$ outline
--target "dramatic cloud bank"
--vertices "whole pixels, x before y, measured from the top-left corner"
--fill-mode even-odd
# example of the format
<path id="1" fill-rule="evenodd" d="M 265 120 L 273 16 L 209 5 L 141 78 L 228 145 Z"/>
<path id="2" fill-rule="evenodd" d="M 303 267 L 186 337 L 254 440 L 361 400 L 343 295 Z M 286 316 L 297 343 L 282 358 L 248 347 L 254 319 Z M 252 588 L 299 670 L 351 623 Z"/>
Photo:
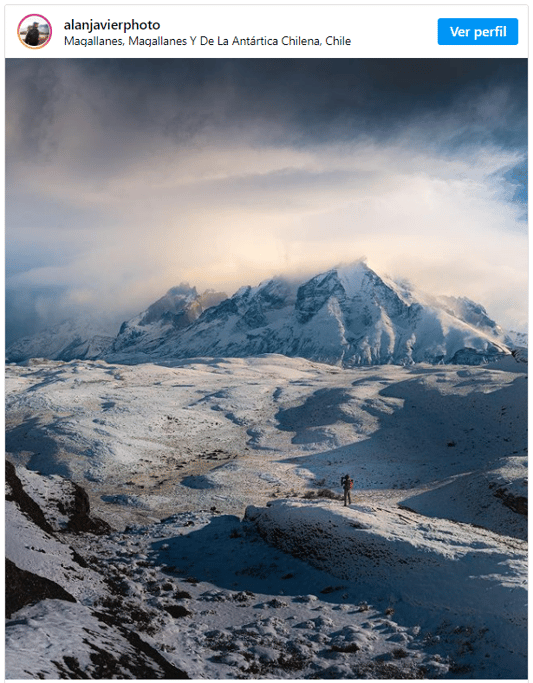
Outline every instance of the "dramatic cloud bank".
<path id="1" fill-rule="evenodd" d="M 112 326 L 140 310 L 180 281 L 229 292 L 278 273 L 314 272 L 365 255 L 372 269 L 410 278 L 419 287 L 437 293 L 463 295 L 479 301 L 505 327 L 525 329 L 527 310 L 527 238 L 525 226 L 526 60 L 66 60 L 7 60 L 7 174 L 6 284 L 7 341 L 73 314 L 96 314 Z"/>

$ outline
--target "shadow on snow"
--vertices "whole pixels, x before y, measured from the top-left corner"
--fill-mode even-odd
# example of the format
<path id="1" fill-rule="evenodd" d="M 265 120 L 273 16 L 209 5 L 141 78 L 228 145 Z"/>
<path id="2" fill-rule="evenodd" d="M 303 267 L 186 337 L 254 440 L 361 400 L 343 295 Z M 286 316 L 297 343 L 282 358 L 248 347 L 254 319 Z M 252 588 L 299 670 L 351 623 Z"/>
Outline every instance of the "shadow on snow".
<path id="1" fill-rule="evenodd" d="M 222 589 L 233 591 L 249 591 L 255 594 L 264 594 L 278 596 L 296 596 L 315 595 L 322 600 L 337 603 L 348 601 L 353 603 L 360 598 L 359 591 L 354 592 L 354 587 L 346 584 L 326 572 L 314 568 L 305 562 L 268 545 L 247 522 L 242 522 L 236 517 L 229 514 L 213 518 L 209 524 L 201 529 L 153 543 L 151 559 L 163 567 L 164 571 L 190 581 L 206 581 Z"/>
<path id="2" fill-rule="evenodd" d="M 508 386 L 489 392 L 475 389 L 476 379 L 471 380 L 473 390 L 466 395 L 445 394 L 422 383 L 418 377 L 387 386 L 377 393 L 378 401 L 358 398 L 356 387 L 343 390 L 320 390 L 298 407 L 277 412 L 278 428 L 283 431 L 295 431 L 293 443 L 309 442 L 309 431 L 337 423 L 354 424 L 354 439 L 357 438 L 357 416 L 366 413 L 378 421 L 376 430 L 347 445 L 281 461 L 298 465 L 321 479 L 326 475 L 325 485 L 338 487 L 339 474 L 348 468 L 356 480 L 354 488 L 409 488 L 470 472 L 476 469 L 489 470 L 500 465 L 507 456 L 523 455 L 527 440 L 527 382 L 524 376 L 519 376 Z M 384 399 L 387 409 L 379 405 L 379 398 Z M 400 399 L 392 402 L 386 399 Z"/>

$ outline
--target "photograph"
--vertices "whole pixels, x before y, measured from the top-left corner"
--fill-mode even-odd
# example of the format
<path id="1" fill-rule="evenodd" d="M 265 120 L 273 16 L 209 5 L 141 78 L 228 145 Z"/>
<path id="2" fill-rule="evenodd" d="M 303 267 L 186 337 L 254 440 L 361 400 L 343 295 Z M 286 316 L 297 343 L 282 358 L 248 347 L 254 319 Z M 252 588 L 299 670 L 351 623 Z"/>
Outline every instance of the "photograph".
<path id="1" fill-rule="evenodd" d="M 18 32 L 19 40 L 27 47 L 31 49 L 43 48 L 50 40 L 52 33 L 49 22 L 41 15 L 28 15 L 19 23 Z"/>
<path id="2" fill-rule="evenodd" d="M 5 393 L 6 476 L 5 671 L 6 679 L 527 679 L 527 380 L 528 314 L 527 148 L 527 59 L 517 58 L 83 58 L 39 59 L 6 58 Z M 19 39 L 31 48 L 46 44 L 52 30 L 40 15 L 28 15 L 19 24 Z"/>

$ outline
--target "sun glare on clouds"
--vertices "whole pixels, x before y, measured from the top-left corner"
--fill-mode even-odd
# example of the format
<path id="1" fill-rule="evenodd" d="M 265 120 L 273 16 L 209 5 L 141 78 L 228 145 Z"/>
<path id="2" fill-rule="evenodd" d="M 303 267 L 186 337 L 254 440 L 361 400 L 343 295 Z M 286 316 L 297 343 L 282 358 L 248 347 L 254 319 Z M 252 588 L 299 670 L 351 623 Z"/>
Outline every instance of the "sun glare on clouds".
<path id="1" fill-rule="evenodd" d="M 128 64 L 101 73 L 95 64 L 80 90 L 77 64 L 69 63 L 51 70 L 46 90 L 55 96 L 39 100 L 42 116 L 25 109 L 26 92 L 14 85 L 9 90 L 7 125 L 7 174 L 8 202 L 39 204 L 42 222 L 29 222 L 30 212 L 15 210 L 6 225 L 7 248 L 18 256 L 6 281 L 6 288 L 62 286 L 64 300 L 97 307 L 104 302 L 118 313 L 127 299 L 140 310 L 179 281 L 228 292 L 278 274 L 311 273 L 366 255 L 370 268 L 409 278 L 429 291 L 467 296 L 485 305 L 491 314 L 515 310 L 508 323 L 524 325 L 527 278 L 524 206 L 512 201 L 516 188 L 505 176 L 524 159 L 525 151 L 480 133 L 491 126 L 503 128 L 510 102 L 508 89 L 496 86 L 497 102 L 506 104 L 507 110 L 491 103 L 487 90 L 468 96 L 460 91 L 455 109 L 407 114 L 384 116 L 381 127 L 370 127 L 359 96 L 352 117 L 325 108 L 305 121 L 304 104 L 289 98 L 290 106 L 276 110 L 274 102 L 261 98 L 254 106 L 237 95 L 244 86 L 231 83 L 233 65 L 208 87 L 188 89 L 189 98 L 178 97 L 171 88 L 161 89 L 156 100 L 143 99 L 135 113 L 126 105 L 138 88 L 134 80 L 121 79 L 121 70 L 134 68 Z M 35 153 L 27 156 L 28 134 Z M 212 105 L 215 92 L 221 107 Z M 156 96 L 155 86 L 145 85 Z M 322 96 L 329 89 L 324 80 Z"/>

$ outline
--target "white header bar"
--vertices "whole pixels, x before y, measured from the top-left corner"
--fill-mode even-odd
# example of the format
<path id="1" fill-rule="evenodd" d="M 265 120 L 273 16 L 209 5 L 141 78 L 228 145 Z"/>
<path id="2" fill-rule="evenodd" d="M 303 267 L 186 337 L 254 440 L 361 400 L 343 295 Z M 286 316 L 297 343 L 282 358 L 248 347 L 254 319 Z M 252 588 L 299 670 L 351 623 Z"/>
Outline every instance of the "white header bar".
<path id="1" fill-rule="evenodd" d="M 528 57 L 528 5 L 7 5 L 5 9 L 5 57 L 11 58 L 351 58 Z M 473 45 L 459 44 L 473 34 L 460 21 L 449 28 L 458 44 L 439 45 L 438 20 L 443 19 L 499 19 L 497 27 L 482 23 Z M 518 20 L 518 44 L 483 44 L 483 40 L 499 40 L 507 30 L 502 20 Z M 40 26 L 39 45 L 27 45 L 28 32 L 34 22 Z"/>

